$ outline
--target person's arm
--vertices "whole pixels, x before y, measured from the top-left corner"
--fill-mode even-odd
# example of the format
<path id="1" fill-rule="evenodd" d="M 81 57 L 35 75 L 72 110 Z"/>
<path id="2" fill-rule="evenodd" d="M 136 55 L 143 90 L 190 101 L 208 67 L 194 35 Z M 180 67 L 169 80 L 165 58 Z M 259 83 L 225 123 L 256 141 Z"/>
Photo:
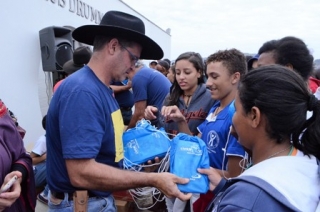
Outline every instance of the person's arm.
<path id="1" fill-rule="evenodd" d="M 157 107 L 153 106 L 147 106 L 144 113 L 144 117 L 146 120 L 150 120 L 151 124 L 152 125 L 158 128 L 158 129 L 162 127 L 164 128 L 165 126 L 165 122 L 164 118 L 160 113 Z"/>
<path id="2" fill-rule="evenodd" d="M 222 176 L 228 179 L 229 178 L 237 177 L 239 175 L 244 171 L 243 168 L 246 164 L 241 164 L 242 162 L 241 163 L 242 159 L 244 162 L 244 158 L 246 158 L 246 153 L 244 149 L 239 143 L 237 139 L 233 136 L 231 134 L 232 128 L 230 128 L 229 133 L 227 145 L 225 148 L 226 153 L 225 151 L 226 156 L 224 157 L 228 157 L 228 161 L 227 166 L 225 171 L 221 171 Z"/>
<path id="3" fill-rule="evenodd" d="M 32 164 L 35 165 L 36 165 L 46 160 L 46 150 L 47 152 L 46 143 L 46 139 L 45 135 L 41 135 L 37 141 L 36 141 L 34 146 L 30 153 L 30 157 L 32 158 Z"/>
<path id="4" fill-rule="evenodd" d="M 236 177 L 240 175 L 243 171 L 243 168 L 239 165 L 242 159 L 243 159 L 242 157 L 234 156 L 228 156 L 228 161 L 227 170 L 220 170 L 216 169 L 222 177 L 227 178 L 225 179 Z"/>
<path id="5" fill-rule="evenodd" d="M 26 152 L 24 147 L 22 138 L 8 113 L 0 118 L 0 135 L 1 133 L 0 140 L 5 146 L 6 148 L 10 152 L 10 156 L 9 160 L 13 162 L 11 163 L 10 164 L 8 160 L 6 165 L 10 165 L 11 164 L 10 171 L 18 171 L 22 173 L 22 174 L 21 178 L 23 182 L 28 176 L 28 168 L 32 167 L 32 162 L 31 158 Z M 7 158 L 4 156 L 2 156 L 4 161 L 7 161 Z"/>
<path id="6" fill-rule="evenodd" d="M 0 116 L 0 140 L 2 144 L 6 146 L 6 148 L 10 153 L 7 155 L 1 155 L 3 161 L 6 161 L 6 163 L 2 165 L 6 166 L 6 169 L 12 171 L 6 176 L 13 177 L 14 173 L 19 177 L 15 184 L 12 188 L 10 192 L 8 192 L 1 194 L 1 197 L 9 199 L 10 198 L 14 199 L 17 191 L 19 195 L 24 203 L 24 207 L 28 209 L 33 210 L 36 203 L 36 195 L 31 195 L 34 194 L 34 184 L 35 182 L 33 176 L 32 161 L 31 157 L 27 154 L 23 144 L 23 141 L 14 123 L 8 113 Z M 4 111 L 4 113 L 7 112 L 4 105 L 0 100 L 0 113 Z M 30 194 L 30 198 L 26 198 L 26 194 Z M 17 200 L 11 202 L 12 205 Z M 1 204 L 8 204 L 2 202 Z M 5 175 L 6 173 L 2 173 Z"/>
<path id="7" fill-rule="evenodd" d="M 179 191 L 176 184 L 186 184 L 189 180 L 185 178 L 180 178 L 172 174 L 167 172 L 159 173 L 153 173 L 135 172 L 123 170 L 116 168 L 103 164 L 97 162 L 93 159 L 83 159 L 71 160 L 66 160 L 66 165 L 71 183 L 74 187 L 79 187 L 84 189 L 93 190 L 107 190 L 111 191 L 131 189 L 131 188 L 151 186 L 157 188 L 161 191 L 168 197 L 177 197 L 182 200 L 186 200 L 190 198 L 192 194 L 185 194 Z"/>
<path id="8" fill-rule="evenodd" d="M 181 112 L 179 108 L 176 106 L 164 106 L 161 111 L 161 113 L 164 117 L 170 119 L 168 120 L 172 120 L 177 123 L 179 131 L 180 132 L 185 133 L 189 135 L 193 135 L 189 128 L 188 124 L 185 117 L 184 116 Z"/>
<path id="9" fill-rule="evenodd" d="M 111 89 L 113 90 L 115 94 L 118 93 L 132 89 L 131 88 L 131 81 L 129 81 L 127 85 L 110 85 Z"/>
<path id="10" fill-rule="evenodd" d="M 141 119 L 144 118 L 144 112 L 147 106 L 147 104 L 146 100 L 142 101 L 139 101 L 135 103 L 134 108 L 135 108 L 134 110 L 134 114 L 133 114 L 129 124 L 127 128 L 128 129 L 135 127 L 137 122 Z"/>
<path id="11" fill-rule="evenodd" d="M 32 153 L 31 151 L 30 156 L 32 159 L 32 164 L 35 165 L 36 165 L 46 160 L 46 153 L 44 153 L 44 154 L 40 156 L 36 154 L 33 152 Z"/>
<path id="12" fill-rule="evenodd" d="M 182 121 L 177 122 L 178 126 L 179 132 L 185 133 L 189 135 L 193 135 L 194 134 L 190 131 L 187 121 L 186 123 L 186 119 L 185 119 Z M 200 135 L 199 137 L 201 137 Z"/>

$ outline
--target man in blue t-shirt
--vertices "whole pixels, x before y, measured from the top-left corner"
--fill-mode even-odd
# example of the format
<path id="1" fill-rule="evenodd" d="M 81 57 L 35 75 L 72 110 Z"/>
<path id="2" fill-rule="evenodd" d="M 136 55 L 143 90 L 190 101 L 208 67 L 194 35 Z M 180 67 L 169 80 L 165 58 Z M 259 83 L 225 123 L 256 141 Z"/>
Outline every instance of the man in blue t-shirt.
<path id="1" fill-rule="evenodd" d="M 130 122 L 132 115 L 132 108 L 134 104 L 133 95 L 131 89 L 131 81 L 130 81 L 127 79 L 123 80 L 125 81 L 119 82 L 111 82 L 110 86 L 114 92 L 115 97 L 119 105 L 123 120 L 125 126 L 126 125 L 127 126 Z"/>
<path id="2" fill-rule="evenodd" d="M 124 190 L 139 187 L 156 187 L 168 196 L 175 196 L 184 200 L 189 199 L 190 195 L 183 194 L 178 190 L 177 183 L 184 184 L 189 181 L 169 173 L 150 173 L 126 171 L 120 169 L 123 157 L 123 148 L 122 135 L 124 128 L 123 121 L 118 103 L 114 97 L 114 93 L 110 86 L 110 81 L 123 81 L 133 69 L 139 58 L 150 59 L 159 59 L 164 56 L 161 47 L 148 37 L 144 35 L 144 24 L 142 20 L 132 15 L 117 11 L 109 11 L 104 15 L 100 24 L 82 26 L 74 30 L 72 34 L 75 40 L 93 46 L 93 54 L 88 64 L 64 80 L 51 100 L 47 115 L 46 127 L 47 157 L 47 181 L 50 191 L 48 207 L 50 211 L 72 211 L 79 206 L 84 207 L 80 203 L 85 201 L 85 211 L 116 211 L 114 199 L 111 194 L 114 190 Z M 77 196 L 82 190 L 87 194 Z M 74 202 L 73 198 L 78 198 Z"/>
<path id="3" fill-rule="evenodd" d="M 145 108 L 149 105 L 155 106 L 159 109 L 161 109 L 164 100 L 170 91 L 171 84 L 169 80 L 162 74 L 160 72 L 145 66 L 139 61 L 136 65 L 136 67 L 134 71 L 130 73 L 129 77 L 132 79 L 132 86 L 134 101 L 135 102 L 134 107 L 134 113 L 130 122 L 128 128 L 134 127 L 139 120 L 144 117 Z"/>

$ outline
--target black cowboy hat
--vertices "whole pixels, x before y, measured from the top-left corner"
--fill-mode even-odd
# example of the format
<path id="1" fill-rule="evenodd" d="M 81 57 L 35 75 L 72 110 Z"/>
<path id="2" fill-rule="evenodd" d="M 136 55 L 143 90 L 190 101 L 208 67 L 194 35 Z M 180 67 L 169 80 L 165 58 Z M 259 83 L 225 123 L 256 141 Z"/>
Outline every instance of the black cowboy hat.
<path id="1" fill-rule="evenodd" d="M 73 55 L 73 59 L 70 60 L 66 62 L 63 66 L 63 71 L 67 73 L 69 75 L 75 72 L 81 68 L 86 64 L 88 63 L 91 57 L 92 52 L 89 47 L 85 46 L 81 47 L 79 47 L 74 51 Z"/>
<path id="2" fill-rule="evenodd" d="M 139 59 L 161 59 L 163 56 L 163 51 L 159 45 L 151 39 L 145 35 L 145 26 L 142 20 L 132 15 L 118 11 L 108 11 L 103 17 L 99 25 L 87 25 L 81 26 L 75 29 L 72 34 L 73 38 L 78 41 L 89 45 L 93 45 L 93 42 L 96 35 L 113 36 L 123 38 L 139 43 L 142 47 L 142 51 Z"/>

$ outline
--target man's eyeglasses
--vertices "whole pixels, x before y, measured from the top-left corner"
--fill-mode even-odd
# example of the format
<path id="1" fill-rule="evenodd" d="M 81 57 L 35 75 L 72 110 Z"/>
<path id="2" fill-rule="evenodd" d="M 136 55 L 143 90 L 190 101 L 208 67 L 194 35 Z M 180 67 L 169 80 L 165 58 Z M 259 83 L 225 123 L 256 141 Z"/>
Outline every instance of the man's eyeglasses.
<path id="1" fill-rule="evenodd" d="M 122 49 L 123 48 L 129 53 L 131 61 L 132 61 L 132 64 L 136 65 L 136 64 L 140 58 L 136 56 L 128 50 L 125 46 L 121 45 Z"/>

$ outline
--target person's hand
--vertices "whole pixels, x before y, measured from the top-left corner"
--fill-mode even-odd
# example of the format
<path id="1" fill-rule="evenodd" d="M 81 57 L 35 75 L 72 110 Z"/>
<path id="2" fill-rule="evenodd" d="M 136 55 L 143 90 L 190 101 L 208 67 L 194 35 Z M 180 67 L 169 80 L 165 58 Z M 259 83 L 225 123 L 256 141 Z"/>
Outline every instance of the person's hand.
<path id="1" fill-rule="evenodd" d="M 189 193 L 187 194 L 183 193 L 178 189 L 177 184 L 187 184 L 190 180 L 186 178 L 181 178 L 173 174 L 166 172 L 162 172 L 164 173 L 152 173 L 152 174 L 155 179 L 154 187 L 158 188 L 162 193 L 169 198 L 177 197 L 178 198 L 183 201 L 189 200 L 193 194 Z"/>
<path id="2" fill-rule="evenodd" d="M 2 188 L 15 174 L 18 178 L 8 190 L 0 194 L 0 211 L 2 211 L 6 208 L 11 206 L 19 197 L 21 193 L 21 188 L 20 184 L 22 179 L 22 173 L 18 171 L 14 171 L 8 174 L 7 174 L 1 187 Z"/>
<path id="3" fill-rule="evenodd" d="M 157 157 L 156 156 L 154 160 L 148 160 L 146 165 L 148 166 L 144 167 L 144 171 L 147 172 L 153 172 L 159 168 L 161 160 Z"/>
<path id="4" fill-rule="evenodd" d="M 127 90 L 131 89 L 132 85 L 132 81 L 130 80 L 128 80 L 128 82 L 126 86 Z"/>
<path id="5" fill-rule="evenodd" d="M 158 111 L 157 107 L 151 106 L 147 106 L 144 113 L 144 118 L 147 120 L 153 120 L 157 118 L 156 114 Z"/>
<path id="6" fill-rule="evenodd" d="M 208 176 L 210 182 L 209 189 L 211 191 L 213 191 L 219 183 L 220 182 L 222 178 L 219 172 L 215 169 L 211 167 L 208 169 L 199 169 L 201 168 L 197 169 L 197 171 L 202 174 L 204 174 Z"/>
<path id="7" fill-rule="evenodd" d="M 175 106 L 163 106 L 161 112 L 162 115 L 169 120 L 173 120 L 175 122 L 179 122 L 184 121 L 186 120 L 184 116 L 181 112 L 179 108 L 178 107 L 174 105 Z"/>

